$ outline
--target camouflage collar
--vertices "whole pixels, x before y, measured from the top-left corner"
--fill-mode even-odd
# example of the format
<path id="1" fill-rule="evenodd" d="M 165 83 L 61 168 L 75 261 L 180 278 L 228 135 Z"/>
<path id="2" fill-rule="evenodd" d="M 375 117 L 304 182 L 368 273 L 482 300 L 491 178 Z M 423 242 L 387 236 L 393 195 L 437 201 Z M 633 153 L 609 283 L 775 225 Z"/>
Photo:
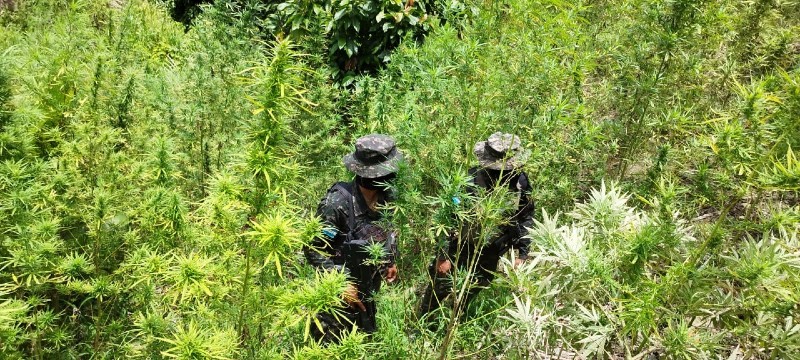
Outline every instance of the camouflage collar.
<path id="1" fill-rule="evenodd" d="M 355 217 L 359 217 L 365 215 L 373 219 L 380 218 L 380 213 L 376 211 L 371 210 L 367 204 L 358 184 L 357 184 L 354 179 L 351 183 L 351 187 L 353 190 L 353 194 L 352 194 L 354 202 L 353 201 L 354 207 Z"/>

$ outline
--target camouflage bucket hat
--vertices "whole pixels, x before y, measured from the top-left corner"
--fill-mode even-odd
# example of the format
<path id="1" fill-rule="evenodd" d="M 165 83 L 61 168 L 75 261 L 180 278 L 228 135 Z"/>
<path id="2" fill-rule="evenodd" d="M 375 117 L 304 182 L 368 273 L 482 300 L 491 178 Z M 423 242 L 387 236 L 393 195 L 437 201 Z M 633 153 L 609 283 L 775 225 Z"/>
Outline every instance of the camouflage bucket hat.
<path id="1" fill-rule="evenodd" d="M 530 155 L 530 151 L 522 148 L 520 138 L 515 135 L 497 132 L 490 136 L 488 140 L 476 143 L 473 150 L 478 159 L 479 163 L 481 167 L 495 170 L 512 170 L 520 167 L 524 165 Z"/>
<path id="2" fill-rule="evenodd" d="M 344 156 L 343 161 L 347 169 L 364 178 L 375 178 L 384 176 L 398 171 L 398 163 L 403 160 L 403 156 L 401 152 L 396 149 L 395 142 L 391 137 L 380 134 L 370 134 L 357 139 L 355 143 L 355 151 Z"/>

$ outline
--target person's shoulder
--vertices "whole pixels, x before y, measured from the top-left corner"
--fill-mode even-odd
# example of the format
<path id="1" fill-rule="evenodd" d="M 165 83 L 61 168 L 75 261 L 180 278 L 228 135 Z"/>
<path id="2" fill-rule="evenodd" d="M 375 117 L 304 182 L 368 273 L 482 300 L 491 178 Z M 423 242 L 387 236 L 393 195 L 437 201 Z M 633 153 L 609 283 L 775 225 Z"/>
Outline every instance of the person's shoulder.
<path id="1" fill-rule="evenodd" d="M 530 190 L 531 188 L 529 177 L 526 172 L 522 171 L 521 171 L 517 182 L 518 184 L 518 188 L 521 190 Z"/>
<path id="2" fill-rule="evenodd" d="M 476 187 L 482 187 L 486 188 L 487 186 L 485 178 L 486 177 L 485 170 L 479 167 L 472 167 L 468 169 L 468 179 L 469 177 L 468 188 L 473 189 Z"/>
<path id="3" fill-rule="evenodd" d="M 352 184 L 345 182 L 337 182 L 330 187 L 327 192 L 325 196 L 324 202 L 329 205 L 333 205 L 345 203 L 349 202 L 352 195 Z"/>

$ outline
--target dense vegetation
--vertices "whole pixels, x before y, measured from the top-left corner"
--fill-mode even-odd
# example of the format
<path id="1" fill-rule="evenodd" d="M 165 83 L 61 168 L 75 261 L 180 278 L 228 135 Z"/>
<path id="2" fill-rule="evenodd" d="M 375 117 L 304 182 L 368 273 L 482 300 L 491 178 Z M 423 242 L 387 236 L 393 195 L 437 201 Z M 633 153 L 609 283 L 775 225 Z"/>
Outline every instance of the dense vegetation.
<path id="1" fill-rule="evenodd" d="M 266 3 L 218 0 L 200 8 L 189 27 L 170 18 L 172 3 L 137 0 L 0 0 L 0 357 L 9 359 L 130 358 L 403 358 L 541 358 L 800 359 L 800 162 L 794 152 L 800 149 L 800 2 L 783 0 L 669 0 L 339 1 Z M 394 135 L 409 161 L 397 181 L 398 200 L 388 211 L 400 234 L 400 284 L 384 287 L 378 299 L 380 331 L 370 338 L 356 331 L 338 344 L 318 345 L 307 337 L 316 312 L 337 307 L 347 279 L 339 273 L 318 274 L 305 263 L 300 250 L 323 226 L 312 216 L 317 202 L 332 181 L 349 178 L 340 161 L 356 137 L 373 131 Z M 471 146 L 495 131 L 515 132 L 534 153 L 525 168 L 532 178 L 537 211 L 532 258 L 520 269 L 506 267 L 491 289 L 482 292 L 463 323 L 442 315 L 439 330 L 420 326 L 412 308 L 426 280 L 435 240 L 456 210 L 450 200 L 463 187 L 467 168 L 475 162 Z"/>

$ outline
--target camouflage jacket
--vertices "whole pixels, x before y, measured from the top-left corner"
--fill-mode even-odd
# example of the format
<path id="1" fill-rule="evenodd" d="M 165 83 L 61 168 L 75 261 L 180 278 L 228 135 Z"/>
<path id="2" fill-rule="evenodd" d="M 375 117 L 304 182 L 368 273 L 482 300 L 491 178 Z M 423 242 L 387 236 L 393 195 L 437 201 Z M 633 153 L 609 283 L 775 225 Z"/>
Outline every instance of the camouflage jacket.
<path id="1" fill-rule="evenodd" d="M 511 216 L 507 224 L 502 226 L 492 240 L 484 248 L 481 253 L 486 255 L 501 254 L 511 248 L 518 249 L 519 253 L 518 257 L 525 260 L 528 256 L 531 241 L 526 236 L 529 228 L 533 226 L 534 204 L 530 196 L 532 190 L 526 173 L 521 172 L 507 183 L 509 191 L 520 194 L 516 211 Z M 467 191 L 470 195 L 477 195 L 481 188 L 491 190 L 491 181 L 484 170 L 477 168 L 471 168 L 468 173 L 472 179 Z M 448 257 L 452 259 L 456 257 L 459 247 L 459 238 L 456 234 L 457 230 L 451 230 L 439 244 L 439 258 Z M 468 251 L 477 250 L 467 247 Z"/>
<path id="2" fill-rule="evenodd" d="M 345 256 L 342 252 L 346 241 L 350 238 L 367 236 L 374 237 L 382 237 L 375 232 L 383 232 L 376 223 L 382 219 L 382 214 L 369 208 L 358 187 L 354 182 L 345 183 L 341 182 L 331 187 L 324 198 L 319 203 L 316 214 L 321 218 L 326 228 L 323 233 L 313 239 L 310 248 L 303 249 L 308 262 L 319 269 L 344 271 L 349 274 L 350 270 L 345 264 Z M 394 253 L 389 253 L 389 263 L 394 264 Z M 379 203 L 386 202 L 382 198 Z"/>

